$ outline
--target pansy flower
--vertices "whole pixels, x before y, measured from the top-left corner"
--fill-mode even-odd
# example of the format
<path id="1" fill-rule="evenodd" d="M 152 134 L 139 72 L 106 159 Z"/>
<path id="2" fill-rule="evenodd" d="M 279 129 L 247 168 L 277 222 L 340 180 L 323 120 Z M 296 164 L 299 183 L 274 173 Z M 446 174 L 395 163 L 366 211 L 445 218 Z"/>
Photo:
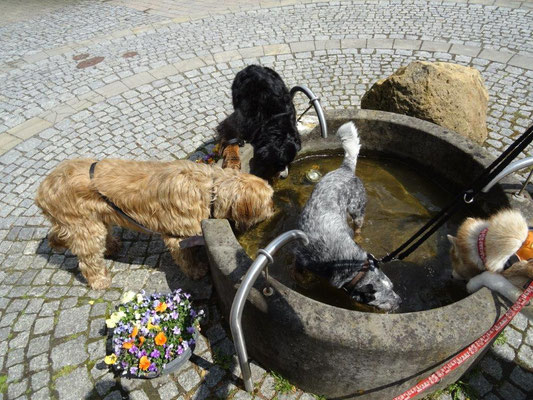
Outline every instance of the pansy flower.
<path id="1" fill-rule="evenodd" d="M 149 369 L 151 363 L 150 362 L 148 358 L 149 357 L 143 356 L 139 361 L 139 368 L 144 371 L 148 370 L 148 367 Z"/>
<path id="2" fill-rule="evenodd" d="M 160 332 L 155 338 L 154 340 L 157 345 L 164 345 L 167 341 L 167 339 L 164 333 L 162 332 Z"/>

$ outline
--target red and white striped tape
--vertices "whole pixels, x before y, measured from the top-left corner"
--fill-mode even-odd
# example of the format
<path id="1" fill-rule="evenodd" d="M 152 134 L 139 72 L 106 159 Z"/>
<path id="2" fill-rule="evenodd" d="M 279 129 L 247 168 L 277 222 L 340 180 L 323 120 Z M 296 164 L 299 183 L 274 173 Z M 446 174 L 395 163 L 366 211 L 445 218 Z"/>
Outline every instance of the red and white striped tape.
<path id="1" fill-rule="evenodd" d="M 511 321 L 515 316 L 533 297 L 533 280 L 512 306 L 487 332 L 438 370 L 399 396 L 396 397 L 392 400 L 407 400 L 416 396 L 437 383 L 448 374 L 463 364 L 467 360 L 483 348 L 503 330 Z"/>

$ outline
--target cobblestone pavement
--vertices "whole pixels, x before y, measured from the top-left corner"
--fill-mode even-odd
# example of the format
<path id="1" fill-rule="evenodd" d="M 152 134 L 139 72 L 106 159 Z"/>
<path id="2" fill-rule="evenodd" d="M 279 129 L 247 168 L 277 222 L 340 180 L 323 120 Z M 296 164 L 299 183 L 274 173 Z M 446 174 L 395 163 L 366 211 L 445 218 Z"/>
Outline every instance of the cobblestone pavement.
<path id="1" fill-rule="evenodd" d="M 250 62 L 271 66 L 281 73 L 288 85 L 305 84 L 320 95 L 325 109 L 331 110 L 360 105 L 360 98 L 373 82 L 412 60 L 451 61 L 479 69 L 490 93 L 487 148 L 496 154 L 531 123 L 533 115 L 533 2 L 487 1 L 305 1 L 262 1 L 200 2 L 136 0 L 80 1 L 58 4 L 54 0 L 16 14 L 7 12 L 0 16 L 0 345 L 0 399 L 119 399 L 127 395 L 132 399 L 160 398 L 164 399 L 251 398 L 241 387 L 234 349 L 218 311 L 210 279 L 192 283 L 179 272 L 159 238 L 117 229 L 124 245 L 119 256 L 107 262 L 113 276 L 113 288 L 104 292 L 88 290 L 78 273 L 76 257 L 51 251 L 45 238 L 49 227 L 32 201 L 38 184 L 53 167 L 65 159 L 80 156 L 171 160 L 183 157 L 213 138 L 213 129 L 230 109 L 230 85 L 235 73 Z M 173 375 L 149 381 L 119 379 L 99 367 L 105 353 L 104 319 L 124 290 L 166 291 L 179 287 L 189 291 L 208 314 L 195 355 L 183 369 Z M 533 397 L 533 324 L 520 314 L 469 376 L 463 378 L 485 399 L 524 399 Z M 313 395 L 301 391 L 282 393 L 276 390 L 274 377 L 255 364 L 252 370 L 260 399 L 313 399 Z"/>

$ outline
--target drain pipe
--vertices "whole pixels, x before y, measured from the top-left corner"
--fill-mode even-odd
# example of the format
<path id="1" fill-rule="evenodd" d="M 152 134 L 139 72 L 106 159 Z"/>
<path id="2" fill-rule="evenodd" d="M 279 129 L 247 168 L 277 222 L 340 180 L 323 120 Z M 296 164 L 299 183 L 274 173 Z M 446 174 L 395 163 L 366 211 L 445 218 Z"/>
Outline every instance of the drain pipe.
<path id="1" fill-rule="evenodd" d="M 253 385 L 248 357 L 241 322 L 243 310 L 247 298 L 254 284 L 261 272 L 267 264 L 273 262 L 272 256 L 282 247 L 291 241 L 298 239 L 302 240 L 306 246 L 309 242 L 306 234 L 299 230 L 292 230 L 282 234 L 269 243 L 264 249 L 260 249 L 255 260 L 251 265 L 242 282 L 234 298 L 230 313 L 230 327 L 238 358 L 241 370 L 245 388 L 249 392 L 253 392 Z"/>
<path id="2" fill-rule="evenodd" d="M 503 178 L 512 173 L 521 169 L 533 166 L 533 157 L 528 157 L 521 160 L 515 161 L 511 163 L 505 168 L 492 180 L 480 191 L 486 193 Z M 521 189 L 518 193 L 522 193 L 522 192 L 527 185 L 531 177 L 531 173 L 524 183 Z"/>
<path id="3" fill-rule="evenodd" d="M 321 130 L 321 134 L 322 138 L 327 138 L 327 126 L 323 111 L 323 110 L 320 104 L 319 99 L 308 87 L 302 85 L 294 86 L 290 91 L 291 100 L 293 99 L 297 91 L 304 93 L 309 99 L 309 104 L 313 106 L 316 112 L 318 117 Z M 308 111 L 310 107 L 305 110 L 299 118 L 300 118 Z"/>

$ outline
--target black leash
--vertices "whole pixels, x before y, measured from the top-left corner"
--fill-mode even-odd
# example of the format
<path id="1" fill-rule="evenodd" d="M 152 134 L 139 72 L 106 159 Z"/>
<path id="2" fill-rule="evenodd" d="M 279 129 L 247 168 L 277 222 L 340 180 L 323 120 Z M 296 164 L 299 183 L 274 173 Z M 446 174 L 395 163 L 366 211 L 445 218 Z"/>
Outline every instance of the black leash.
<path id="1" fill-rule="evenodd" d="M 486 185 L 490 182 L 521 153 L 533 140 L 533 126 L 531 126 L 514 142 L 488 167 L 479 176 L 471 185 L 471 187 L 458 194 L 450 204 L 444 208 L 409 239 L 391 253 L 379 260 L 381 262 L 388 262 L 394 259 L 402 260 L 409 255 L 415 250 L 449 219 L 456 211 L 459 208 L 465 204 L 470 204 Z"/>

